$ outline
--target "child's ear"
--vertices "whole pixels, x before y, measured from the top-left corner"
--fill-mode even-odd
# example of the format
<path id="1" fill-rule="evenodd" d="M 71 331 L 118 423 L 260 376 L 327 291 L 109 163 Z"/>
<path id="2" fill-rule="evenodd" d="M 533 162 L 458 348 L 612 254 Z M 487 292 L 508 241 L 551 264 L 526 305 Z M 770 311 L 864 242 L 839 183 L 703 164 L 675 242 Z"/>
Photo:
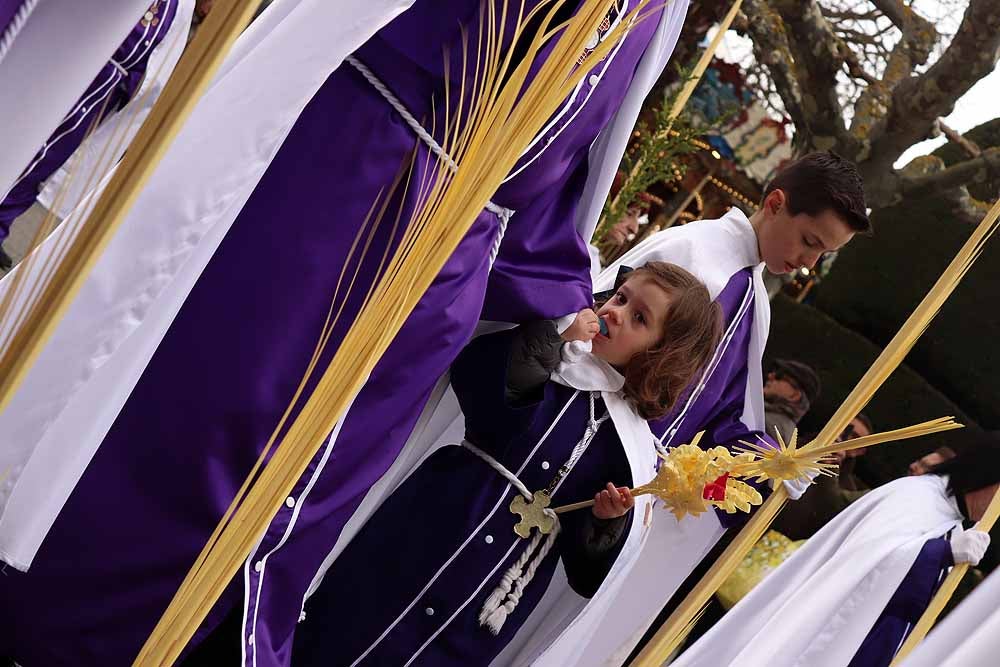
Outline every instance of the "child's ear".
<path id="1" fill-rule="evenodd" d="M 778 213 L 786 203 L 787 196 L 782 189 L 775 189 L 766 197 L 765 205 L 769 212 L 774 215 Z"/>

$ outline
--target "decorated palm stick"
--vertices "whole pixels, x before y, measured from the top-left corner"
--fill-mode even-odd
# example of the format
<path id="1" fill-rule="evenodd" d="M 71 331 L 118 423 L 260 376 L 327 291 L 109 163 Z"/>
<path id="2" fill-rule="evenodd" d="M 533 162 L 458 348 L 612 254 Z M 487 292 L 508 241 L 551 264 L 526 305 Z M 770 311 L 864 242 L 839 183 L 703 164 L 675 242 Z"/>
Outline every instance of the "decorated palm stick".
<path id="1" fill-rule="evenodd" d="M 730 513 L 738 511 L 749 512 L 751 507 L 759 505 L 764 501 L 758 491 L 748 484 L 736 478 L 735 470 L 741 468 L 749 470 L 755 457 L 753 453 L 733 454 L 723 447 L 714 447 L 703 451 L 698 445 L 705 432 L 699 432 L 691 443 L 672 448 L 665 455 L 661 455 L 662 462 L 654 479 L 647 483 L 631 490 L 632 496 L 656 495 L 679 520 L 689 514 L 696 516 L 714 507 L 718 507 Z M 589 500 L 558 507 L 553 510 L 558 514 L 592 506 L 595 501 Z"/>
<path id="2" fill-rule="evenodd" d="M 963 562 L 955 565 L 944 580 L 939 589 L 932 599 L 930 604 L 898 651 L 892 665 L 899 665 L 907 656 L 926 636 L 933 626 L 969 568 L 969 562 Z M 1000 489 L 994 495 L 983 516 L 976 525 L 974 529 L 986 532 L 990 531 L 1000 516 Z"/>
<path id="3" fill-rule="evenodd" d="M 820 474 L 836 475 L 837 465 L 832 457 L 835 452 L 852 450 L 962 428 L 962 424 L 955 422 L 953 417 L 943 417 L 911 426 L 826 445 L 820 444 L 815 440 L 801 448 L 797 447 L 797 430 L 793 430 L 790 442 L 786 445 L 781 435 L 777 433 L 778 448 L 773 448 L 770 444 L 743 442 L 734 449 L 741 452 L 753 454 L 754 458 L 748 462 L 733 466 L 733 474 L 767 480 L 787 481 Z"/>
<path id="4" fill-rule="evenodd" d="M 868 402 L 889 376 L 901 363 L 980 254 L 985 244 L 996 229 L 1000 211 L 1000 201 L 997 201 L 957 254 L 938 280 L 814 440 L 802 450 L 811 454 L 828 449 L 843 430 Z M 779 485 L 701 580 L 685 598 L 632 663 L 632 667 L 659 667 L 677 646 L 685 628 L 737 566 L 770 525 L 788 496 L 784 485 Z M 837 443 L 837 448 L 842 448 L 843 443 Z"/>
<path id="5" fill-rule="evenodd" d="M 822 446 L 811 443 L 801 448 L 797 447 L 797 429 L 786 445 L 780 433 L 776 433 L 778 447 L 774 449 L 770 444 L 743 442 L 735 449 L 741 453 L 734 457 L 724 448 L 718 447 L 703 452 L 697 446 L 705 432 L 698 433 L 691 444 L 673 448 L 663 458 L 664 462 L 653 481 L 630 490 L 633 496 L 656 494 L 680 520 L 686 514 L 698 515 L 714 505 L 729 511 L 746 511 L 762 502 L 760 495 L 751 486 L 735 478 L 756 478 L 761 481 L 774 480 L 779 482 L 817 475 L 836 476 L 838 466 L 831 456 L 834 452 L 857 449 L 962 428 L 952 417 L 944 417 L 912 426 Z M 592 506 L 596 501 L 588 500 L 558 507 L 553 510 L 558 514 Z"/>

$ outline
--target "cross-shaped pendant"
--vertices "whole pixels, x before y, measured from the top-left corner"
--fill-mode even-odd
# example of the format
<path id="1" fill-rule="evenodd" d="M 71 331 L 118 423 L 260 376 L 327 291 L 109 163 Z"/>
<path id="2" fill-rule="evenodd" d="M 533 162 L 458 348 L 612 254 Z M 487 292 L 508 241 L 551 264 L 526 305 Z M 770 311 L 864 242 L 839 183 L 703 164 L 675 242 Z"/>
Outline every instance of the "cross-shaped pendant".
<path id="1" fill-rule="evenodd" d="M 510 505 L 510 511 L 514 514 L 520 516 L 520 520 L 514 527 L 514 532 L 523 539 L 530 537 L 532 528 L 537 527 L 542 534 L 547 534 L 554 530 L 556 519 L 543 511 L 550 506 L 551 499 L 547 491 L 539 491 L 533 494 L 533 500 L 529 503 L 520 494 L 514 498 Z"/>

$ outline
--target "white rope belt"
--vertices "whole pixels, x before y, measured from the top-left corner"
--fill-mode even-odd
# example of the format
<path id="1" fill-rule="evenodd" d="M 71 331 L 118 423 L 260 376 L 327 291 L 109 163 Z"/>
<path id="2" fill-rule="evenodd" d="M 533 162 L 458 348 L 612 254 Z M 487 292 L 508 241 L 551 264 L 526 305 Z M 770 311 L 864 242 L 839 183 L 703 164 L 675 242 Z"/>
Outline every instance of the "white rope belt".
<path id="1" fill-rule="evenodd" d="M 521 598 L 526 587 L 532 580 L 538 568 L 554 546 L 561 527 L 557 514 L 547 507 L 544 512 L 555 520 L 553 530 L 546 535 L 537 530 L 518 559 L 506 570 L 500 582 L 487 599 L 481 609 L 478 619 L 481 626 L 486 627 L 494 636 L 499 633 L 507 617 L 513 612 Z M 522 496 L 529 502 L 533 500 L 533 495 L 521 481 L 509 470 L 493 457 L 466 440 L 461 445 L 479 457 L 513 485 Z"/>
<path id="2" fill-rule="evenodd" d="M 129 72 L 122 65 L 113 59 L 108 60 L 112 66 L 114 66 L 123 77 L 129 77 Z"/>
<path id="3" fill-rule="evenodd" d="M 26 0 L 11 19 L 6 29 L 0 39 L 0 60 L 1 62 L 11 47 L 15 39 L 24 26 L 37 4 L 39 0 Z"/>
<path id="4" fill-rule="evenodd" d="M 370 69 L 354 56 L 347 56 L 346 61 L 356 69 L 383 97 L 400 115 L 407 124 L 432 152 L 442 160 L 453 171 L 457 171 L 458 165 L 453 160 L 392 92 Z M 489 200 L 486 205 L 486 209 L 497 216 L 499 223 L 498 230 L 490 251 L 489 264 L 491 269 L 495 261 L 510 218 L 516 211 L 498 205 Z"/>

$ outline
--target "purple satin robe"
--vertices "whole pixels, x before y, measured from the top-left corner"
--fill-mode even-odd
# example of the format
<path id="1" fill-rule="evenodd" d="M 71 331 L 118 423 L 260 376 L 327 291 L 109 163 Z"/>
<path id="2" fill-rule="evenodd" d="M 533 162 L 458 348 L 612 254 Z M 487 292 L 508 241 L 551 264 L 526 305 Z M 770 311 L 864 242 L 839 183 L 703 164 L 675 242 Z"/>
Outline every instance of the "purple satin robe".
<path id="1" fill-rule="evenodd" d="M 926 541 L 915 561 L 864 640 L 850 663 L 849 667 L 886 667 L 890 665 L 901 645 L 929 605 L 949 568 L 954 565 L 950 545 L 946 539 L 939 538 Z"/>
<path id="2" fill-rule="evenodd" d="M 428 150 L 384 100 L 356 71 L 345 66 L 333 73 L 309 103 L 181 309 L 123 409 L 41 547 L 29 574 L 11 573 L 0 582 L 0 649 L 31 665 L 124 665 L 134 658 L 274 429 L 306 367 L 331 304 L 337 280 L 352 243 L 375 197 L 416 149 L 414 184 L 422 178 Z M 242 608 L 241 641 L 246 665 L 287 665 L 305 592 L 348 518 L 401 450 L 436 381 L 469 338 L 484 305 L 489 251 L 497 235 L 497 216 L 483 212 L 422 299 L 352 405 L 336 441 L 323 445 L 251 556 L 191 642 L 197 645 L 229 614 Z M 589 100 L 559 117 L 559 136 L 537 149 L 531 169 L 503 186 L 494 201 L 516 209 L 497 265 L 516 255 L 516 280 L 533 280 L 532 292 L 498 289 L 491 295 L 512 319 L 550 319 L 589 306 L 589 261 L 573 225 L 575 205 L 586 176 L 587 149 L 617 109 L 657 23 L 653 16 L 631 32 L 598 81 L 585 80 L 580 87 Z M 475 26 L 479 1 L 452 0 L 447 8 L 420 3 L 391 23 L 357 54 L 419 118 L 431 118 L 431 96 L 443 92 L 442 43 L 457 51 L 460 18 Z M 383 250 L 395 247 L 403 230 L 382 224 L 360 269 L 359 285 L 372 282 Z M 356 313 L 363 294 L 352 293 L 319 366 L 326 364 Z M 393 202 L 385 219 L 407 221 L 417 195 L 412 187 L 403 202 Z M 532 258 L 533 238 L 544 238 L 549 251 Z M 568 275 L 577 276 L 573 289 L 558 288 Z"/>

